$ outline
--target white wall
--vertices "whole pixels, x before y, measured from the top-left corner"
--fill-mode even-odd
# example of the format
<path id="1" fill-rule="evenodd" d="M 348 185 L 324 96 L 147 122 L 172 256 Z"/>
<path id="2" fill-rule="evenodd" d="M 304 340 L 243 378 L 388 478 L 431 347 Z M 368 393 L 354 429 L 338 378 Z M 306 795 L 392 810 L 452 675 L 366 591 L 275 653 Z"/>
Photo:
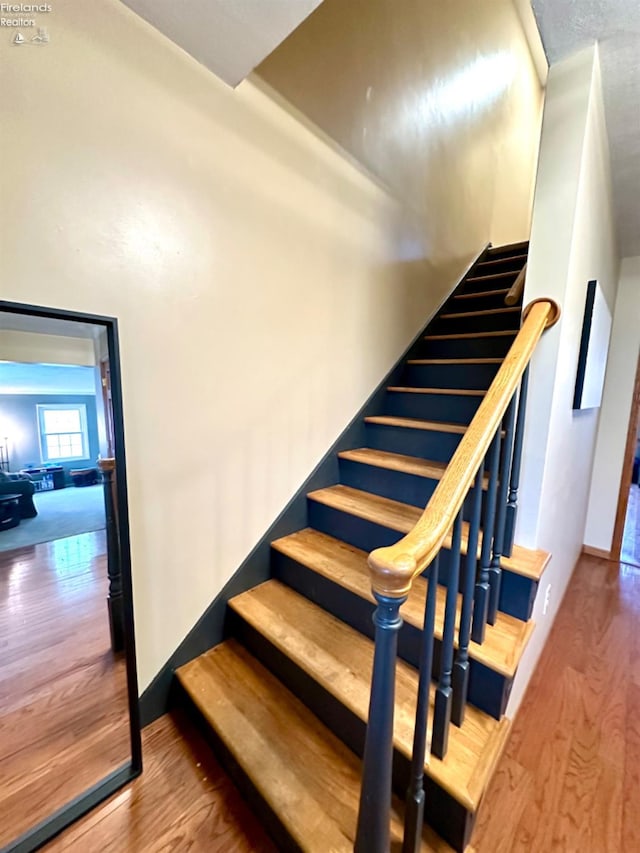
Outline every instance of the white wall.
<path id="1" fill-rule="evenodd" d="M 594 46 L 552 67 L 549 74 L 534 209 L 525 303 L 544 294 L 556 298 L 563 310 L 561 321 L 545 335 L 532 360 L 517 541 L 552 552 L 552 560 L 544 575 L 533 613 L 536 629 L 519 669 L 508 710 L 515 713 L 549 632 L 582 546 L 599 410 L 573 411 L 572 407 L 587 281 L 598 279 L 610 309 L 614 306 L 618 275 L 618 255 L 613 221 L 609 159 L 597 50 Z M 551 585 L 550 606 L 543 615 L 544 590 Z"/>
<path id="2" fill-rule="evenodd" d="M 604 390 L 597 440 L 584 541 L 586 545 L 605 551 L 610 551 L 615 520 L 635 377 L 640 347 L 640 257 L 625 258 L 621 266 Z"/>

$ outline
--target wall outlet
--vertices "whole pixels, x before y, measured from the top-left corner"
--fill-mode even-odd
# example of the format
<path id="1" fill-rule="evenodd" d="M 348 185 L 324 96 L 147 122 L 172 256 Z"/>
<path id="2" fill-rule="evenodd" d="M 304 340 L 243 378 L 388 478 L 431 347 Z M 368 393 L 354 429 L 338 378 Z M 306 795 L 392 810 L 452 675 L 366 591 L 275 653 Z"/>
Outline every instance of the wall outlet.
<path id="1" fill-rule="evenodd" d="M 550 603 L 551 589 L 551 584 L 548 584 L 545 590 L 543 606 L 543 615 L 546 615 Z"/>

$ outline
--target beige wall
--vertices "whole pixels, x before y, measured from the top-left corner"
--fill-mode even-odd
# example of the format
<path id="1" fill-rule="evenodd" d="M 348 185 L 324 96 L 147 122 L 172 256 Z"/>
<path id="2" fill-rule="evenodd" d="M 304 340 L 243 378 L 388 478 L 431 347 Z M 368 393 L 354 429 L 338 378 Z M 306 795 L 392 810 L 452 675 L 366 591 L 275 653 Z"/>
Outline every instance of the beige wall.
<path id="1" fill-rule="evenodd" d="M 584 542 L 588 545 L 608 552 L 611 546 L 619 493 L 635 376 L 640 350 L 640 257 L 624 258 L 621 267 L 619 284 L 614 314 L 610 346 L 590 492 Z"/>
<path id="2" fill-rule="evenodd" d="M 93 340 L 3 329 L 0 328 L 0 360 L 28 363 L 39 363 L 62 364 L 91 366 L 95 364 Z M 0 292 L 0 298 L 4 298 L 4 288 Z"/>
<path id="3" fill-rule="evenodd" d="M 446 4 L 417 0 L 326 0 L 257 70 L 258 74 L 420 214 L 427 237 L 430 261 L 439 269 L 457 255 L 471 253 L 484 242 L 505 243 L 529 237 L 531 199 L 540 128 L 542 97 L 541 85 L 518 11 L 511 0 L 450 0 Z"/>
<path id="4" fill-rule="evenodd" d="M 599 412 L 595 409 L 574 412 L 572 408 L 587 282 L 597 278 L 611 310 L 615 301 L 618 277 L 618 255 L 612 208 L 609 156 L 603 107 L 597 48 L 591 47 L 552 67 L 549 72 L 524 303 L 540 296 L 551 296 L 559 302 L 563 312 L 560 322 L 545 334 L 532 360 L 523 460 L 517 542 L 551 551 L 551 562 L 543 576 L 533 612 L 536 629 L 518 671 L 508 710 L 515 713 L 549 632 L 582 547 Z M 545 613 L 545 592 L 549 586 L 549 606 Z"/>
<path id="5" fill-rule="evenodd" d="M 467 258 L 489 238 L 495 188 L 477 184 L 472 145 L 443 155 L 456 180 L 434 218 L 435 232 L 446 237 L 435 246 L 398 201 L 254 85 L 245 81 L 234 92 L 115 0 L 57 0 L 49 25 L 51 41 L 47 47 L 18 49 L 2 40 L 1 158 L 12 167 L 0 170 L 0 298 L 116 316 L 120 325 L 140 686 L 143 690 L 453 284 Z M 518 142 L 535 143 L 539 88 L 530 82 L 520 130 L 511 128 Z M 458 242 L 457 213 L 477 200 L 483 216 Z M 491 146 L 477 148 L 484 167 L 494 167 L 500 133 L 493 127 Z M 468 54 L 440 55 L 444 74 L 468 59 Z M 451 275 L 434 277 L 431 270 L 444 258 Z M 519 171 L 513 181 L 528 196 L 528 176 Z M 514 22 L 507 17 L 508 38 L 521 42 Z M 396 145 L 389 145 L 389 158 L 403 157 Z M 459 127 L 450 125 L 446 137 L 455 141 Z M 529 61 L 519 52 L 527 81 Z M 465 165 L 452 167 L 459 154 Z"/>

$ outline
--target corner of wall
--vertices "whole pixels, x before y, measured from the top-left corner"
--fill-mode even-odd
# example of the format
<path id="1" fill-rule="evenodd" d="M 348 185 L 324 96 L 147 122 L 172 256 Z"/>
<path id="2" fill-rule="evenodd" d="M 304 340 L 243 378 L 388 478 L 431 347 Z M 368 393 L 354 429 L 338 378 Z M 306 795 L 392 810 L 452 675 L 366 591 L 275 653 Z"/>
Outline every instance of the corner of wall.
<path id="1" fill-rule="evenodd" d="M 532 361 L 521 497 L 525 509 L 517 533 L 520 543 L 550 551 L 551 559 L 540 586 L 550 597 L 550 607 L 544 608 L 545 595 L 538 595 L 532 617 L 537 626 L 519 669 L 509 705 L 510 714 L 517 709 L 554 620 L 582 548 L 598 426 L 598 409 L 574 411 L 572 406 L 587 281 L 598 279 L 610 305 L 614 302 L 617 284 L 618 254 L 612 205 L 611 179 L 601 94 L 597 47 L 592 46 L 551 67 L 548 84 L 525 300 L 547 295 L 559 301 L 564 312 L 560 323 L 544 335 Z"/>

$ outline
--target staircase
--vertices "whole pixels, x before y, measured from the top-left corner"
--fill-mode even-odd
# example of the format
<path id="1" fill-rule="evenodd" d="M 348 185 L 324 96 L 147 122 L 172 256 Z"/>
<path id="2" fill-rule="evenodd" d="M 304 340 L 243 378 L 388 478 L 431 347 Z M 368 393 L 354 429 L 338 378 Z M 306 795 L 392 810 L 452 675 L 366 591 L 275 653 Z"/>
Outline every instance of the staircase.
<path id="1" fill-rule="evenodd" d="M 387 388 L 381 412 L 366 417 L 366 446 L 339 451 L 339 483 L 308 493 L 307 527 L 271 542 L 272 578 L 228 601 L 227 640 L 179 669 L 177 678 L 193 711 L 236 782 L 259 812 L 281 849 L 325 852 L 354 850 L 372 680 L 375 601 L 367 558 L 372 550 L 391 545 L 414 528 L 521 327 L 521 293 L 515 285 L 522 280 L 528 244 L 486 249 L 409 353 L 400 383 Z M 393 799 L 389 821 L 391 850 L 400 850 L 404 831 L 403 799 L 410 781 L 421 654 L 430 675 L 427 760 L 424 764 L 424 832 L 412 850 L 441 851 L 467 850 L 476 816 L 510 730 L 504 712 L 517 667 L 534 627 L 530 617 L 538 583 L 550 555 L 508 543 L 498 554 L 499 585 L 486 584 L 488 598 L 495 594 L 494 614 L 471 625 L 471 606 L 478 610 L 484 587 L 478 584 L 476 566 L 485 552 L 477 518 L 492 518 L 490 506 L 507 490 L 499 483 L 495 450 L 493 466 L 481 467 L 458 520 L 441 545 L 433 591 L 433 650 L 422 652 L 428 577 L 417 577 L 400 612 L 405 623 L 398 633 L 392 740 Z M 451 678 L 453 647 L 458 649 L 456 663 L 469 672 L 461 695 L 453 666 L 453 723 L 433 723 Z M 498 434 L 515 446 L 506 415 Z M 471 581 L 458 566 L 467 564 L 474 570 Z"/>

